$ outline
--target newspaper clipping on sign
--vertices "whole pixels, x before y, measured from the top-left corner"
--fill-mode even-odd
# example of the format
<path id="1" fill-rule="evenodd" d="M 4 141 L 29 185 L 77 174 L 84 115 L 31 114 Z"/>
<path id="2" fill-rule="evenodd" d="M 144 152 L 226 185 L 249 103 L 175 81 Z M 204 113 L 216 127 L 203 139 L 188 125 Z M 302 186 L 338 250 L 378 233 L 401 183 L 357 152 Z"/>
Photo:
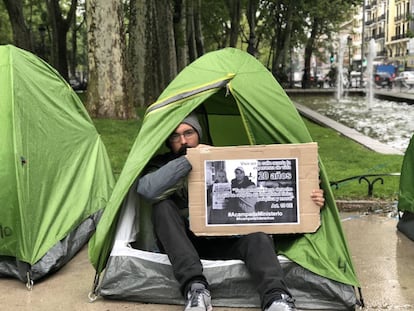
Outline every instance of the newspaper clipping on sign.
<path id="1" fill-rule="evenodd" d="M 298 158 L 287 158 L 286 159 L 234 160 L 205 160 L 206 191 L 206 204 L 207 210 L 206 225 L 219 225 L 238 224 L 242 225 L 251 224 L 296 224 L 300 223 L 298 207 Z"/>

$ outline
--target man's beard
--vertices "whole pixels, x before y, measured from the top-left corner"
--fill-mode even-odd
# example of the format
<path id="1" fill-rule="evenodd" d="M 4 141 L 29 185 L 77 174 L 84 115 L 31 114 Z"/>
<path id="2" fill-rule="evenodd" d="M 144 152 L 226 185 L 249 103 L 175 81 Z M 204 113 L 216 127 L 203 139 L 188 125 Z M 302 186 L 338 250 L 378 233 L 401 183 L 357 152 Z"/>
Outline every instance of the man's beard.
<path id="1" fill-rule="evenodd" d="M 177 154 L 176 152 L 177 157 L 184 155 L 186 155 L 187 151 L 188 148 L 192 148 L 190 147 L 186 144 L 184 145 L 182 145 L 178 151 L 177 150 Z"/>

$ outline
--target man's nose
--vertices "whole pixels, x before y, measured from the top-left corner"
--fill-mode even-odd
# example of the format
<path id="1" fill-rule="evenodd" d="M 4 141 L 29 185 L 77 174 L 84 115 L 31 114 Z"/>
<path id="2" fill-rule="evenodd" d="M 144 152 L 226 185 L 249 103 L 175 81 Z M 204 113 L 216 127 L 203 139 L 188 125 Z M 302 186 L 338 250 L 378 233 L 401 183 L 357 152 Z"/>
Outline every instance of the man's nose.
<path id="1" fill-rule="evenodd" d="M 180 142 L 182 145 L 186 144 L 187 141 L 184 134 L 180 134 Z"/>

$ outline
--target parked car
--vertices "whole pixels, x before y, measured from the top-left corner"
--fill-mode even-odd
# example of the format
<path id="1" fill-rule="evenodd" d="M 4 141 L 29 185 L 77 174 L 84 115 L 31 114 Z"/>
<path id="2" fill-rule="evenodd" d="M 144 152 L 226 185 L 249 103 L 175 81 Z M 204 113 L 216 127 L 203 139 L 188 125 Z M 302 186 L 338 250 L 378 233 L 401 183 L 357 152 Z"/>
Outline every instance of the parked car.
<path id="1" fill-rule="evenodd" d="M 410 88 L 412 88 L 414 85 L 414 71 L 403 71 L 395 78 L 395 82 L 400 86 L 404 86 Z"/>
<path id="2" fill-rule="evenodd" d="M 385 88 L 384 87 L 392 88 L 393 82 L 393 78 L 390 73 L 386 72 L 378 72 L 374 74 L 374 81 L 377 86 Z"/>

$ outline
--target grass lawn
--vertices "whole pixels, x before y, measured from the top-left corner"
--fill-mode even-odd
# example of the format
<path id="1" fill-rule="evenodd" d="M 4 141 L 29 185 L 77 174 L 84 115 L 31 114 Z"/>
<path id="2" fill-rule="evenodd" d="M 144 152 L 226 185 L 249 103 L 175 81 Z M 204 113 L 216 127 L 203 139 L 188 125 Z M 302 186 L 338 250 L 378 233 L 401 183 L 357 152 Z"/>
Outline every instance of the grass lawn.
<path id="1" fill-rule="evenodd" d="M 319 154 L 327 171 L 330 181 L 336 181 L 353 176 L 368 174 L 400 173 L 403 157 L 399 155 L 385 155 L 374 152 L 328 128 L 322 127 L 305 119 L 305 122 L 313 138 L 319 144 Z M 118 177 L 120 173 L 140 127 L 140 121 L 134 120 L 125 121 L 101 119 L 93 119 L 98 131 L 101 135 L 107 149 L 115 175 Z M 339 188 L 334 187 L 333 189 L 336 199 L 349 199 L 356 200 L 368 199 L 368 183 L 362 180 L 360 184 L 356 179 L 339 184 Z M 382 184 L 380 179 L 374 185 L 372 199 L 388 200 L 392 201 L 397 199 L 399 184 L 399 176 L 384 176 Z"/>
<path id="2" fill-rule="evenodd" d="M 368 174 L 377 174 L 400 173 L 403 159 L 402 155 L 385 155 L 372 151 L 329 128 L 322 127 L 310 121 L 304 120 L 314 141 L 318 142 L 319 148 L 319 154 L 327 171 L 330 181 L 338 181 L 353 176 Z M 336 199 L 368 199 L 368 183 L 362 180 L 360 184 L 357 178 L 340 184 L 338 188 L 333 188 Z M 399 176 L 383 176 L 383 184 L 379 179 L 373 186 L 373 198 L 377 199 L 392 200 L 396 200 L 398 195 L 399 187 Z M 375 178 L 368 178 L 372 182 Z"/>
<path id="3" fill-rule="evenodd" d="M 115 176 L 118 177 L 128 156 L 130 150 L 138 133 L 141 123 L 136 120 L 130 120 L 126 121 L 107 119 L 94 119 L 95 126 L 100 134 L 107 150 Z"/>

